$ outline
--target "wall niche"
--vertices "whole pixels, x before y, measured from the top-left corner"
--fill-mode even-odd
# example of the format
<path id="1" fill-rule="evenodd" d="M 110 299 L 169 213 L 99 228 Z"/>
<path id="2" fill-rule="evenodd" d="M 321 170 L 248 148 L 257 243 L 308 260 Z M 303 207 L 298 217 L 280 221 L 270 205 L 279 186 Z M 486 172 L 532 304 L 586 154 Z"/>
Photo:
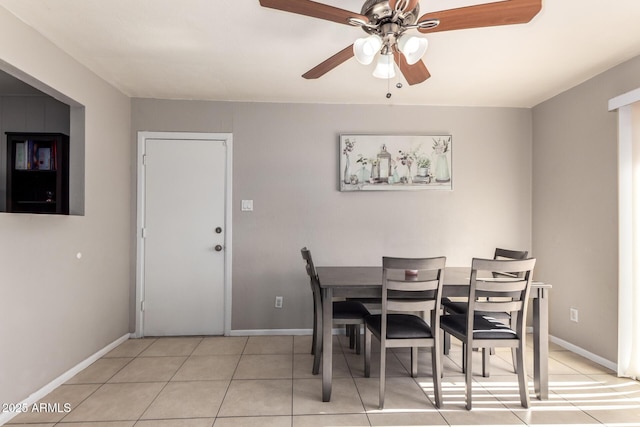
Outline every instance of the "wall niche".
<path id="1" fill-rule="evenodd" d="M 61 134 L 69 136 L 69 163 L 68 182 L 69 190 L 68 203 L 69 207 L 65 214 L 84 215 L 84 107 L 68 99 L 54 90 L 15 70 L 3 71 L 0 63 L 0 212 L 7 212 L 8 182 L 8 166 L 11 162 L 8 155 L 7 133 L 42 133 Z"/>

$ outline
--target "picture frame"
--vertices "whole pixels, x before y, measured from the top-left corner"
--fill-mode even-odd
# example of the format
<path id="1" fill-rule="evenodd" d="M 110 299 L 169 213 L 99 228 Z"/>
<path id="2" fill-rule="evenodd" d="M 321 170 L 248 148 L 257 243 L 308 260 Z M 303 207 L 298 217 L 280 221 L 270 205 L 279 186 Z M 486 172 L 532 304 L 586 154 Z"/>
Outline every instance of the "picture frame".
<path id="1" fill-rule="evenodd" d="M 339 148 L 339 191 L 380 191 L 425 190 L 452 190 L 452 135 L 387 135 L 341 134 Z"/>

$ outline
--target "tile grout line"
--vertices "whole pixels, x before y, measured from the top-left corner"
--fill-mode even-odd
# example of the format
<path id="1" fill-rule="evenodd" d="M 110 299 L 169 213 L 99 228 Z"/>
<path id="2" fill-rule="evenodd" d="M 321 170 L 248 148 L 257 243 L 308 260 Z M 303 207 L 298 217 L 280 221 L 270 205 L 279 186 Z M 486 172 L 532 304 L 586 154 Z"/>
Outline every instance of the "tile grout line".
<path id="1" fill-rule="evenodd" d="M 143 349 L 135 356 L 130 358 L 131 360 L 119 369 L 105 381 L 101 383 L 88 383 L 91 384 L 100 384 L 97 388 L 78 403 L 70 412 L 66 414 L 58 421 L 54 425 L 62 424 L 67 417 L 76 409 L 83 403 L 105 386 L 111 379 L 127 366 L 131 363 L 144 351 L 156 341 L 155 338 L 148 346 Z M 112 359 L 105 357 L 106 355 L 97 360 L 108 359 Z"/>
<path id="2" fill-rule="evenodd" d="M 177 373 L 184 365 L 191 355 L 195 350 L 203 341 L 203 337 L 200 337 L 200 341 L 194 346 L 190 353 L 186 356 L 184 360 L 165 384 L 161 388 L 158 393 L 141 413 L 135 421 L 134 425 L 141 421 L 141 419 L 144 415 L 149 409 L 157 400 L 162 393 L 166 388 Z M 137 357 L 144 358 L 142 351 Z M 175 356 L 164 356 L 167 357 L 177 357 Z M 147 356 L 150 357 L 155 357 L 153 356 Z M 161 355 L 157 357 L 162 357 Z M 147 349 L 151 346 L 150 345 Z M 140 384 L 140 382 L 137 383 Z"/>
<path id="3" fill-rule="evenodd" d="M 250 337 L 246 337 L 244 345 L 241 350 L 239 354 L 238 360 L 229 380 L 228 384 L 223 395 L 218 409 L 215 416 L 214 420 L 214 424 L 219 417 L 222 407 L 227 396 L 229 390 L 233 381 L 233 377 L 234 377 L 237 370 L 240 362 L 248 345 Z"/>
<path id="4" fill-rule="evenodd" d="M 357 385 L 356 379 L 353 374 L 351 367 L 347 361 L 347 365 L 349 372 L 350 376 L 353 382 L 361 404 L 366 418 L 370 426 L 372 426 L 372 420 L 370 419 L 369 412 L 366 407 L 363 397 Z M 364 363 L 365 352 L 364 348 L 361 349 L 362 357 L 362 363 Z M 346 361 L 346 356 L 345 359 Z"/>

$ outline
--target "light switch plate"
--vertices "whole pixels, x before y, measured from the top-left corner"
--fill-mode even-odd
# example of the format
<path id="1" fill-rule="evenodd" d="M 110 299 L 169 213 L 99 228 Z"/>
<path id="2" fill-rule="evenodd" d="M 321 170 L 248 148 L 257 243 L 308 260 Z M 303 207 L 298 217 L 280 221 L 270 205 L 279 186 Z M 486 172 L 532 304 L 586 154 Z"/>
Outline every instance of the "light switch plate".
<path id="1" fill-rule="evenodd" d="M 241 210 L 244 211 L 253 211 L 253 200 L 242 200 L 241 205 Z"/>

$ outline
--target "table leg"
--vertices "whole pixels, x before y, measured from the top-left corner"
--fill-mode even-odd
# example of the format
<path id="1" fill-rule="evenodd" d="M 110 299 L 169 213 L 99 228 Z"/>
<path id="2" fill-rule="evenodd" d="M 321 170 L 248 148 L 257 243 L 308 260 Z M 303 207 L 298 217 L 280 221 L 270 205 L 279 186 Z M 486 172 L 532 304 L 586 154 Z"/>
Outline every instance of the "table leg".
<path id="1" fill-rule="evenodd" d="M 323 306 L 322 321 L 323 327 L 322 332 L 323 336 L 322 345 L 322 398 L 323 402 L 330 402 L 332 385 L 332 337 L 333 315 L 332 292 L 332 288 L 322 288 L 323 296 Z"/>
<path id="2" fill-rule="evenodd" d="M 548 289 L 540 287 L 537 291 L 537 297 L 533 299 L 533 325 L 534 347 L 534 386 L 537 398 L 541 400 L 548 400 L 548 373 L 549 341 L 548 330 L 549 324 Z"/>

